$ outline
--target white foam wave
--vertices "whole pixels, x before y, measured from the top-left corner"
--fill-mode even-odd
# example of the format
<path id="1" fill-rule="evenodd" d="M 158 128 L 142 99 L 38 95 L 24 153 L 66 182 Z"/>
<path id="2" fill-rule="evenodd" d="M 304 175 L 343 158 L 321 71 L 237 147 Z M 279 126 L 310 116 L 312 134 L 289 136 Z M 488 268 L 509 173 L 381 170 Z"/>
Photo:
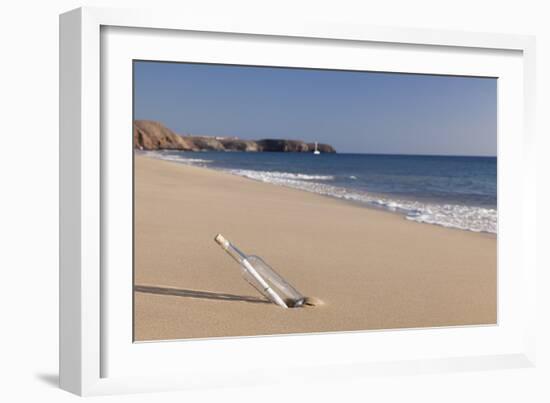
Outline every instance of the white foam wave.
<path id="1" fill-rule="evenodd" d="M 286 172 L 270 171 L 239 170 L 225 170 L 233 174 L 267 182 L 271 182 L 281 184 L 283 184 L 287 181 L 291 182 L 294 181 L 312 181 L 317 180 L 324 181 L 333 180 L 335 176 L 327 175 L 312 175 L 297 173 L 299 174 Z"/>
<path id="2" fill-rule="evenodd" d="M 181 155 L 170 154 L 162 152 L 148 151 L 143 154 L 149 157 L 155 158 L 163 160 L 175 162 L 192 165 L 200 165 L 202 166 L 212 162 L 212 160 L 203 159 L 199 158 L 195 158 L 185 157 Z"/>
<path id="3" fill-rule="evenodd" d="M 314 182 L 316 175 L 289 174 L 278 172 L 243 170 L 225 170 L 233 174 L 260 181 L 307 191 L 377 207 L 402 214 L 409 220 L 413 221 L 478 232 L 497 233 L 497 209 L 451 204 L 440 204 L 406 200 L 393 199 L 356 190 L 351 190 L 323 183 Z M 330 176 L 318 176 L 326 180 Z"/>

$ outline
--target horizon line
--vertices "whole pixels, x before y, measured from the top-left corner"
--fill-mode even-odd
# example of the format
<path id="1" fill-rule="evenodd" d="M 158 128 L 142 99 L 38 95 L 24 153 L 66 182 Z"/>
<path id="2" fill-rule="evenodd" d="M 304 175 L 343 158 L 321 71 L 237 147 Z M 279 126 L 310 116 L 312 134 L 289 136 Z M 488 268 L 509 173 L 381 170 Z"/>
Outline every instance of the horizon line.
<path id="1" fill-rule="evenodd" d="M 367 152 L 338 152 L 337 150 L 336 154 L 352 154 L 369 155 L 392 156 L 414 156 L 437 157 L 472 157 L 477 158 L 475 157 L 484 158 L 498 158 L 498 155 L 476 155 L 454 154 L 424 154 L 418 153 L 420 154 L 410 153 L 389 153 Z"/>

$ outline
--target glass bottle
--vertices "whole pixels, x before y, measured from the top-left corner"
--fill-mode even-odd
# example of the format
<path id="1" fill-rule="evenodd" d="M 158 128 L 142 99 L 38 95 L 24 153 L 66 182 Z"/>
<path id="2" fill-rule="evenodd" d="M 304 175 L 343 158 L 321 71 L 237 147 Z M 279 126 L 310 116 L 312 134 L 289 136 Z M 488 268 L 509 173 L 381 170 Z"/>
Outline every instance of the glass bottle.
<path id="1" fill-rule="evenodd" d="M 305 297 L 301 294 L 269 266 L 264 260 L 257 256 L 253 255 L 246 255 L 220 234 L 215 237 L 215 241 L 234 259 L 240 264 L 243 277 L 249 283 L 272 302 L 283 308 L 295 307 L 299 307 L 303 305 L 305 301 Z"/>

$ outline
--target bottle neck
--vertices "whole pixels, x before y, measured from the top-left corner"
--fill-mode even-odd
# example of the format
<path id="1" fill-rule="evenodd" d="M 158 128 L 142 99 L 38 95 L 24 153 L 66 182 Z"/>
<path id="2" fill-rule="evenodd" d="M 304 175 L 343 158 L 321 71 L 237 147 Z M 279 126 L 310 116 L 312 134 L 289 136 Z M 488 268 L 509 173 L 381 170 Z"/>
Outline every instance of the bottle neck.
<path id="1" fill-rule="evenodd" d="M 220 234 L 219 234 L 215 237 L 215 241 L 233 258 L 239 263 L 244 263 L 242 262 L 248 258 L 245 254 L 232 244 Z"/>
<path id="2" fill-rule="evenodd" d="M 234 259 L 239 263 L 242 263 L 247 257 L 245 254 L 236 247 L 230 243 L 228 241 L 228 243 L 224 248 L 227 253 Z"/>

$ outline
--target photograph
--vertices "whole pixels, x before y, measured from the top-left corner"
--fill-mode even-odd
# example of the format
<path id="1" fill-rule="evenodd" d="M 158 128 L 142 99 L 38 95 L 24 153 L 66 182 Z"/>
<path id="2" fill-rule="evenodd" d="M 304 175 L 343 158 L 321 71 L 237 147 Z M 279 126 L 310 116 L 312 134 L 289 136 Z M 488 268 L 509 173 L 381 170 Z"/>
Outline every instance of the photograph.
<path id="1" fill-rule="evenodd" d="M 261 66 L 142 60 L 133 60 L 133 141 L 133 342 L 443 327 L 458 326 L 486 326 L 497 325 L 497 77 L 464 76 L 272 66 Z"/>

